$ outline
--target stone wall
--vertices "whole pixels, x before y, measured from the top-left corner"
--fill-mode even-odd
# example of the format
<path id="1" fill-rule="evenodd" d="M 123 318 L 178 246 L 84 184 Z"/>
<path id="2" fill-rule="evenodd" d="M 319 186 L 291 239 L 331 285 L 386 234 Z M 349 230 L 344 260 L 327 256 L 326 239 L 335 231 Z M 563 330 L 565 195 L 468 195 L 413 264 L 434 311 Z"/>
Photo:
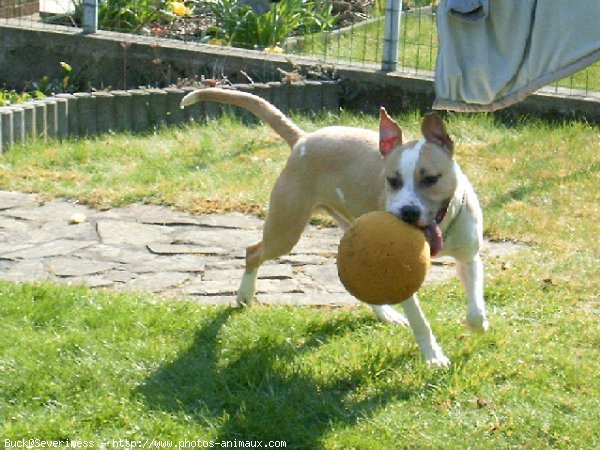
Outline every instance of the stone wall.
<path id="1" fill-rule="evenodd" d="M 248 80 L 240 74 L 242 70 L 255 81 L 277 81 L 282 77 L 277 69 L 292 70 L 292 64 L 283 56 L 239 49 L 187 43 L 181 41 L 153 38 L 122 33 L 100 31 L 90 35 L 83 35 L 80 29 L 76 28 L 9 19 L 0 23 L 0 84 L 19 90 L 25 88 L 27 84 L 47 76 L 51 79 L 58 79 L 62 75 L 60 62 L 64 61 L 72 66 L 74 78 L 81 87 L 91 86 L 97 89 L 128 89 L 143 86 L 163 87 L 181 78 L 221 78 L 225 76 L 233 83 Z"/>
<path id="2" fill-rule="evenodd" d="M 74 78 L 84 87 L 90 85 L 98 89 L 130 89 L 140 86 L 167 86 L 178 78 L 225 78 L 234 83 L 247 81 L 247 77 L 259 82 L 281 80 L 281 71 L 305 70 L 328 66 L 317 59 L 293 56 L 293 62 L 285 55 L 273 55 L 263 52 L 213 46 L 102 31 L 92 35 L 83 35 L 79 29 L 31 22 L 25 22 L 13 19 L 0 21 L 0 85 L 21 90 L 32 80 L 39 80 L 44 76 L 59 79 L 61 75 L 60 61 L 68 62 L 73 68 Z M 383 73 L 375 66 L 346 65 L 337 61 L 334 67 L 335 78 L 339 80 L 339 104 L 342 108 L 376 114 L 380 106 L 385 106 L 392 114 L 414 109 L 424 111 L 430 109 L 434 98 L 434 88 L 430 74 Z M 578 96 L 571 90 L 553 89 L 537 92 L 519 104 L 498 113 L 504 116 L 514 117 L 523 114 L 562 119 L 578 118 L 592 122 L 600 122 L 600 94 L 583 92 Z"/>

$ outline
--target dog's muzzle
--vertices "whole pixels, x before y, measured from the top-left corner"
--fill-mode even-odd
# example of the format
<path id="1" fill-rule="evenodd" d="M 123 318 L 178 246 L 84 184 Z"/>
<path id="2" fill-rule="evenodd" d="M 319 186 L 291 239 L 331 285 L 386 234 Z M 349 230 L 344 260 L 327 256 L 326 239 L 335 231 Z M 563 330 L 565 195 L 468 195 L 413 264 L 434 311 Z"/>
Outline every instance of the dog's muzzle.
<path id="1" fill-rule="evenodd" d="M 449 200 L 438 212 L 435 217 L 433 222 L 423 227 L 418 225 L 421 214 L 420 208 L 418 206 L 410 205 L 403 206 L 400 210 L 399 218 L 408 224 L 419 227 L 423 232 L 430 247 L 430 254 L 432 257 L 438 254 L 443 249 L 443 235 L 439 225 L 445 217 L 449 206 Z"/>
<path id="2" fill-rule="evenodd" d="M 400 210 L 400 218 L 405 222 L 411 225 L 417 226 L 417 223 L 420 217 L 421 213 L 419 206 L 409 205 L 404 205 Z"/>

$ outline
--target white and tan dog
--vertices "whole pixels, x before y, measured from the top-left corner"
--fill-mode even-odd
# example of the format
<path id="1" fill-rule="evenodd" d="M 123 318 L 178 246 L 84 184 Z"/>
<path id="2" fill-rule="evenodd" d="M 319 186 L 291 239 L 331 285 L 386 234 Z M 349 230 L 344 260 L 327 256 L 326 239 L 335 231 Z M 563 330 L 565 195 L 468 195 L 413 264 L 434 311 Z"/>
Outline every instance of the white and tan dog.
<path id="1" fill-rule="evenodd" d="M 292 148 L 291 154 L 272 191 L 262 241 L 247 248 L 245 272 L 237 296 L 239 305 L 249 304 L 254 297 L 257 272 L 261 264 L 290 252 L 299 239 L 315 210 L 326 210 L 343 228 L 360 215 L 375 210 L 385 210 L 405 221 L 422 229 L 430 245 L 432 256 L 450 255 L 456 259 L 458 275 L 466 291 L 468 308 L 465 325 L 477 331 L 484 331 L 488 328 L 483 295 L 483 267 L 479 252 L 482 239 L 482 213 L 473 188 L 453 158 L 453 144 L 440 117 L 433 113 L 426 115 L 422 123 L 423 139 L 403 143 L 401 128 L 381 109 L 379 132 L 350 127 L 331 126 L 306 134 L 276 108 L 258 96 L 233 90 L 208 88 L 189 93 L 181 102 L 182 107 L 202 101 L 230 104 L 246 109 L 271 126 Z M 448 366 L 449 362 L 436 340 L 415 296 L 401 302 L 406 319 L 389 305 L 373 306 L 375 314 L 383 321 L 410 325 L 426 362 L 438 366 Z"/>

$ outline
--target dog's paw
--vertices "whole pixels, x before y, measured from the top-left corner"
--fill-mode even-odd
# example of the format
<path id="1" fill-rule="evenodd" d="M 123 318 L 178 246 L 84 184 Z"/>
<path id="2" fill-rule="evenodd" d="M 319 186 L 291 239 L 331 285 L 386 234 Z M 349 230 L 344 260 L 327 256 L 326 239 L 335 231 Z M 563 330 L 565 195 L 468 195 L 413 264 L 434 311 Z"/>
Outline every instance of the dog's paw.
<path id="1" fill-rule="evenodd" d="M 372 307 L 375 314 L 378 319 L 384 322 L 402 326 L 409 327 L 409 323 L 405 317 L 391 306 L 389 305 L 373 305 Z"/>
<path id="2" fill-rule="evenodd" d="M 478 315 L 472 315 L 468 314 L 465 319 L 463 323 L 465 327 L 473 331 L 478 333 L 482 333 L 488 331 L 489 327 L 489 323 L 486 317 L 482 315 L 476 314 Z"/>
<path id="3" fill-rule="evenodd" d="M 254 299 L 253 295 L 249 296 L 242 294 L 244 293 L 238 292 L 236 299 L 237 305 L 237 306 L 241 308 L 244 307 L 249 307 L 252 303 Z"/>
<path id="4" fill-rule="evenodd" d="M 432 367 L 443 368 L 449 367 L 451 364 L 450 360 L 446 357 L 441 347 L 438 345 L 433 336 L 429 336 L 429 338 L 417 338 L 417 341 L 421 350 L 422 355 L 425 362 L 428 367 Z"/>
<path id="5" fill-rule="evenodd" d="M 424 356 L 425 360 L 425 364 L 429 367 L 445 368 L 450 367 L 450 361 L 441 350 L 438 352 L 436 352 L 430 355 Z"/>
<path id="6" fill-rule="evenodd" d="M 426 360 L 425 361 L 428 367 L 439 368 L 446 368 L 450 367 L 451 363 L 449 359 L 442 353 L 440 353 L 430 358 L 426 358 Z"/>

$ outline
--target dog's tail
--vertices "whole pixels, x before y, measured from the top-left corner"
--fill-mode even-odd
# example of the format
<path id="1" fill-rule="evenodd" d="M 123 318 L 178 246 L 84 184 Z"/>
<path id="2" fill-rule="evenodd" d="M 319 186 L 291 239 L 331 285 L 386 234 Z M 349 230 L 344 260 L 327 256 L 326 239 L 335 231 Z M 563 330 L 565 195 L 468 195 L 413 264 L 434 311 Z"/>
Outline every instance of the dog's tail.
<path id="1" fill-rule="evenodd" d="M 251 94 L 231 89 L 211 88 L 199 89 L 188 94 L 183 98 L 180 104 L 181 108 L 203 101 L 207 101 L 228 104 L 240 107 L 249 111 L 268 124 L 287 142 L 290 147 L 293 147 L 298 140 L 305 135 L 305 132 L 297 126 L 278 109 L 267 101 L 258 96 Z"/>

